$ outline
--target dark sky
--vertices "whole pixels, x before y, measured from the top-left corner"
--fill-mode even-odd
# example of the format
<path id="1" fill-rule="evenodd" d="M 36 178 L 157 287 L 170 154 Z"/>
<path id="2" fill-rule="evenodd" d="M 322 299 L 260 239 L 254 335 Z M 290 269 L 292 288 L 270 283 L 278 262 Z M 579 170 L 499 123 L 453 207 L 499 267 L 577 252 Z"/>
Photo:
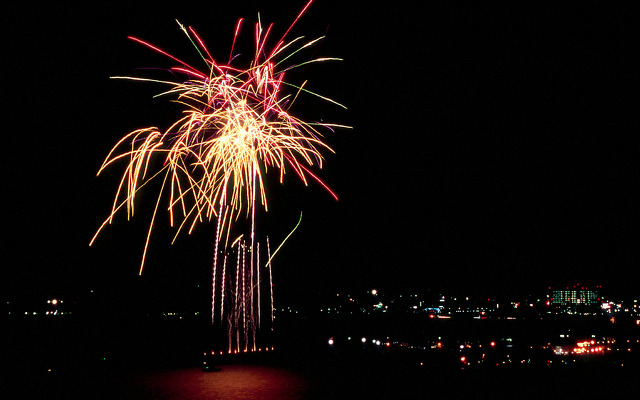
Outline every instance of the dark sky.
<path id="1" fill-rule="evenodd" d="M 329 155 L 321 176 L 341 198 L 336 202 L 318 185 L 305 188 L 291 175 L 282 188 L 272 184 L 270 210 L 262 219 L 261 231 L 275 242 L 287 234 L 303 211 L 302 225 L 274 261 L 281 291 L 293 293 L 375 287 L 402 288 L 431 287 L 533 290 L 552 284 L 587 283 L 639 289 L 630 277 L 638 268 L 639 101 L 640 33 L 630 10 L 581 3 L 545 7 L 447 2 L 425 7 L 423 2 L 357 2 L 317 0 L 291 35 L 327 36 L 311 55 L 341 57 L 345 61 L 306 68 L 295 79 L 309 79 L 308 87 L 348 106 L 348 110 L 302 99 L 296 112 L 307 118 L 329 120 L 354 126 L 326 136 L 336 153 Z M 3 136 L 2 172 L 5 225 L 2 258 L 2 288 L 6 293 L 35 293 L 90 286 L 117 287 L 136 276 L 149 219 L 144 211 L 127 223 L 124 213 L 90 249 L 89 240 L 109 211 L 120 171 L 116 168 L 97 178 L 96 172 L 113 144 L 132 129 L 154 125 L 165 129 L 180 109 L 153 97 L 162 87 L 108 79 L 116 75 L 134 75 L 143 67 L 169 68 L 173 62 L 125 38 L 130 34 L 150 41 L 183 59 L 198 60 L 174 19 L 195 28 L 215 54 L 227 57 L 236 20 L 245 17 L 244 30 L 235 50 L 251 52 L 252 25 L 258 14 L 281 35 L 305 2 L 256 4 L 247 2 L 186 2 L 87 4 L 75 8 L 49 2 L 43 5 L 13 4 L 2 13 L 3 87 L 1 101 Z M 159 223 L 143 278 L 156 283 L 161 296 L 205 279 L 213 250 L 213 227 L 207 225 L 169 247 L 171 229 Z M 154 206 L 152 192 L 141 198 L 140 209 L 149 211 Z"/>

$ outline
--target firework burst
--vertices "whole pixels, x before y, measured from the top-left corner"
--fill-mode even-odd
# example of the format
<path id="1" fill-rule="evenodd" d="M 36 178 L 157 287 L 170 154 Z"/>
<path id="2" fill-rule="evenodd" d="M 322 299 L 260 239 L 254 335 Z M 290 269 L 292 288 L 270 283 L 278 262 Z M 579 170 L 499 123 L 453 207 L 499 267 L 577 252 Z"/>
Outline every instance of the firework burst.
<path id="1" fill-rule="evenodd" d="M 91 243 L 120 210 L 126 208 L 127 217 L 134 216 L 136 195 L 150 181 L 157 179 L 162 182 L 149 228 L 140 267 L 142 272 L 151 233 L 162 198 L 167 198 L 171 226 L 177 226 L 176 238 L 182 231 L 191 232 L 201 222 L 217 219 L 216 240 L 216 255 L 218 243 L 227 244 L 233 223 L 243 216 L 252 219 L 252 232 L 257 202 L 267 211 L 268 205 L 265 189 L 265 174 L 271 170 L 278 174 L 281 184 L 287 171 L 293 171 L 305 185 L 312 179 L 322 185 L 333 197 L 338 198 L 311 170 L 323 166 L 323 151 L 332 151 L 323 141 L 321 130 L 347 126 L 303 121 L 289 112 L 299 94 L 309 94 L 343 107 L 334 101 L 306 89 L 305 84 L 295 85 L 285 81 L 285 73 L 306 64 L 339 60 L 335 58 L 317 58 L 296 64 L 286 64 L 294 55 L 317 44 L 323 37 L 306 42 L 302 36 L 286 42 L 290 30 L 310 5 L 310 1 L 270 51 L 266 49 L 272 26 L 264 30 L 259 19 L 255 26 L 255 52 L 248 68 L 242 69 L 232 65 L 233 48 L 243 20 L 237 23 L 228 63 L 222 64 L 214 60 L 203 41 L 191 27 L 179 26 L 200 56 L 206 68 L 196 68 L 148 42 L 134 37 L 130 39 L 166 56 L 178 64 L 171 68 L 176 80 L 161 80 L 138 77 L 113 77 L 119 79 L 159 83 L 168 86 L 159 96 L 170 96 L 184 108 L 181 117 L 163 132 L 154 127 L 135 130 L 121 139 L 108 154 L 98 174 L 120 160 L 127 163 L 116 192 L 111 212 L 94 236 Z"/>

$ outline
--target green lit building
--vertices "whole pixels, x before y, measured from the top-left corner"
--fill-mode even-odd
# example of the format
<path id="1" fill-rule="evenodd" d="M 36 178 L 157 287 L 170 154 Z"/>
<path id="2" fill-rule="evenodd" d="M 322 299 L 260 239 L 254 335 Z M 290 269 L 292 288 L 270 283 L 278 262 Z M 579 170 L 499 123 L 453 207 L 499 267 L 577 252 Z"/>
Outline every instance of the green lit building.
<path id="1" fill-rule="evenodd" d="M 551 306 L 555 307 L 558 312 L 571 314 L 573 313 L 584 314 L 582 313 L 590 314 L 598 311 L 600 307 L 601 302 L 597 292 L 597 288 L 595 289 L 578 286 L 576 286 L 559 289 L 552 289 L 549 298 Z"/>

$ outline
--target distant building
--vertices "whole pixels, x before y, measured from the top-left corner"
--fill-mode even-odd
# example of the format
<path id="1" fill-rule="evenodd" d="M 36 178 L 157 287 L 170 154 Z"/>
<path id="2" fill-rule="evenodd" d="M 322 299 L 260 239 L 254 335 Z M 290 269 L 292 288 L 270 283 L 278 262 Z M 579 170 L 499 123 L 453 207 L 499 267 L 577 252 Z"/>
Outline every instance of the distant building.
<path id="1" fill-rule="evenodd" d="M 571 313 L 576 313 L 580 314 L 597 312 L 599 310 L 601 301 L 599 297 L 596 289 L 574 285 L 575 286 L 570 287 L 551 289 L 551 293 L 549 297 L 550 305 L 555 307 L 559 312 L 573 314 Z"/>

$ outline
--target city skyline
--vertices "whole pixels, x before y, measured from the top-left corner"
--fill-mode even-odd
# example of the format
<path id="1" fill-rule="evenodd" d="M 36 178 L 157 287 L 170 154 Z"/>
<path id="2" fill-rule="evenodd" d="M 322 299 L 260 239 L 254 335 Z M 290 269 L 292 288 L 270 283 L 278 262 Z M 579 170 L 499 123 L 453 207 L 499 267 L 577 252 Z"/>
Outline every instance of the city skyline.
<path id="1" fill-rule="evenodd" d="M 476 313 L 474 318 L 484 319 L 499 310 L 501 315 L 513 313 L 525 316 L 533 312 L 541 316 L 558 315 L 584 315 L 613 316 L 619 313 L 640 314 L 638 307 L 640 292 L 619 292 L 612 287 L 576 285 L 539 287 L 532 290 L 506 291 L 478 291 L 444 287 L 434 288 L 426 287 L 398 290 L 377 289 L 336 291 L 332 290 L 318 291 L 307 296 L 286 297 L 278 293 L 278 303 L 264 305 L 266 319 L 272 310 L 278 314 L 304 310 L 304 313 L 328 312 L 338 304 L 366 313 L 377 312 L 408 312 L 434 314 L 430 316 Z M 175 288 L 152 287 L 141 280 L 126 293 L 113 293 L 106 287 L 81 288 L 67 291 L 57 290 L 40 293 L 36 296 L 13 295 L 5 293 L 2 299 L 5 317 L 35 316 L 56 315 L 62 316 L 70 315 L 72 310 L 82 310 L 86 316 L 105 307 L 156 317 L 160 315 L 168 317 L 208 318 L 211 311 L 208 307 L 209 287 L 196 283 L 175 295 Z M 486 315 L 479 310 L 486 311 Z"/>

